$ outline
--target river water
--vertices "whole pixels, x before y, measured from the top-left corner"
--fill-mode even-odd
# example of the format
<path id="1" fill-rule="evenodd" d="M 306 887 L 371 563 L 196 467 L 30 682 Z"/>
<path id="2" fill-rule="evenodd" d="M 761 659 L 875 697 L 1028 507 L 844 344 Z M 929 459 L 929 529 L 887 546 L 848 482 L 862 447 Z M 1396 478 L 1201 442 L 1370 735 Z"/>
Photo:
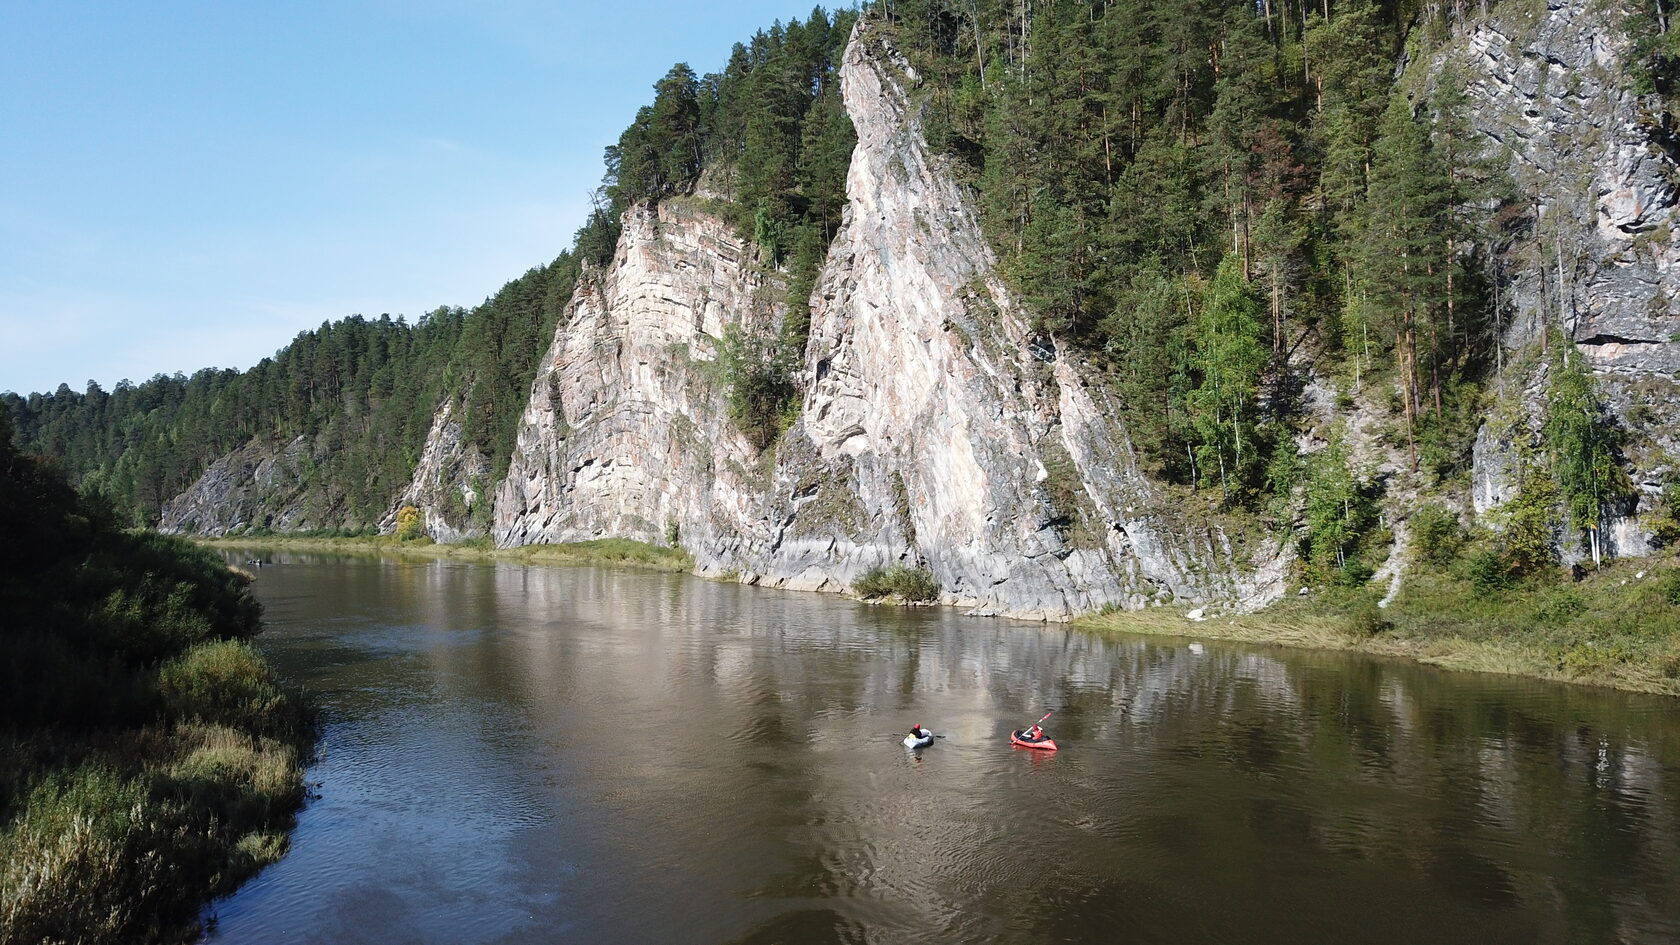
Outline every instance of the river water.
<path id="1" fill-rule="evenodd" d="M 290 855 L 213 908 L 215 943 L 960 943 L 1543 943 L 1680 941 L 1680 702 L 1502 677 L 1452 673 L 1356 656 L 1154 638 L 1117 638 L 932 609 L 911 610 L 637 571 L 278 554 L 257 575 L 269 627 L 259 645 L 285 675 L 319 695 L 327 722 L 312 778 L 320 795 L 301 812 Z M 1046 728 L 1064 748 L 1053 755 L 1009 747 L 1007 732 L 1054 709 Z M 945 736 L 918 753 L 898 739 L 916 721 Z"/>

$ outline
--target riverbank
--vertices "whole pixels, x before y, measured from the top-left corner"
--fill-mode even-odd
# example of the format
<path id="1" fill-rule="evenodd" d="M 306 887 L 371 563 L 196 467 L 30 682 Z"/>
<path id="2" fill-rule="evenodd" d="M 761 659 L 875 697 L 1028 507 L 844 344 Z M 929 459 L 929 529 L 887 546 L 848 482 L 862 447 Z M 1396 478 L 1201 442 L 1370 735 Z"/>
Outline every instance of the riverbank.
<path id="1" fill-rule="evenodd" d="M 678 572 L 691 571 L 694 565 L 693 556 L 679 549 L 652 545 L 628 539 L 604 539 L 562 544 L 542 544 L 500 549 L 485 541 L 444 544 L 425 539 L 400 540 L 392 536 L 349 537 L 315 536 L 274 536 L 270 537 L 194 538 L 196 542 L 207 547 L 234 549 L 267 549 L 454 559 L 561 565 L 599 564 Z"/>
<path id="2" fill-rule="evenodd" d="M 1670 562 L 1631 560 L 1606 567 L 1580 581 L 1537 582 L 1509 588 L 1482 588 L 1448 573 L 1412 573 L 1391 606 L 1379 609 L 1371 592 L 1338 590 L 1285 600 L 1257 613 L 1191 619 L 1180 611 L 1107 612 L 1079 618 L 1074 625 L 1095 631 L 1148 634 L 1349 651 L 1404 658 L 1452 670 L 1515 675 L 1680 697 L 1680 569 Z"/>
<path id="3" fill-rule="evenodd" d="M 176 537 L 126 530 L 99 500 L 84 500 L 40 463 L 11 451 L 9 431 L 0 426 L 0 612 L 6 616 L 4 659 L 0 659 L 0 942 L 74 942 L 89 945 L 165 945 L 197 939 L 201 909 L 286 853 L 295 813 L 305 798 L 303 772 L 317 732 L 310 701 L 283 684 L 248 642 L 262 627 L 248 577 L 228 568 L 219 556 Z"/>

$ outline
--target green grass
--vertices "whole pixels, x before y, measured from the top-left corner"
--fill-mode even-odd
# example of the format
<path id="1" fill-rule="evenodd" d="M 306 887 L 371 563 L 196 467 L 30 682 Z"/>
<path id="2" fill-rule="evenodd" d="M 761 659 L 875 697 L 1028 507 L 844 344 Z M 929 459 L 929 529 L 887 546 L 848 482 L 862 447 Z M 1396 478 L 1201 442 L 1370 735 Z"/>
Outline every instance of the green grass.
<path id="1" fill-rule="evenodd" d="M 419 557 L 514 561 L 547 564 L 606 564 L 666 571 L 690 571 L 694 566 L 693 556 L 681 549 L 650 544 L 629 539 L 615 538 L 556 544 L 539 544 L 498 550 L 487 538 L 455 543 L 435 543 L 429 539 L 399 540 L 391 536 L 362 537 L 278 536 L 265 538 L 236 538 L 198 539 L 202 544 L 213 547 L 386 554 Z"/>
<path id="2" fill-rule="evenodd" d="M 940 586 L 934 575 L 925 568 L 913 568 L 901 566 L 883 568 L 875 568 L 858 577 L 853 583 L 853 591 L 860 597 L 867 600 L 892 598 L 905 602 L 930 602 L 938 600 Z"/>
<path id="3" fill-rule="evenodd" d="M 1559 571 L 1503 590 L 1481 590 L 1470 581 L 1434 568 L 1411 573 L 1392 606 L 1375 611 L 1372 592 L 1364 589 L 1286 600 L 1258 613 L 1191 621 L 1172 611 L 1118 612 L 1083 617 L 1076 623 L 1095 630 L 1174 635 L 1354 651 L 1409 658 L 1450 669 L 1518 675 L 1680 696 L 1680 567 L 1669 561 L 1633 560 L 1602 569 L 1576 584 Z"/>

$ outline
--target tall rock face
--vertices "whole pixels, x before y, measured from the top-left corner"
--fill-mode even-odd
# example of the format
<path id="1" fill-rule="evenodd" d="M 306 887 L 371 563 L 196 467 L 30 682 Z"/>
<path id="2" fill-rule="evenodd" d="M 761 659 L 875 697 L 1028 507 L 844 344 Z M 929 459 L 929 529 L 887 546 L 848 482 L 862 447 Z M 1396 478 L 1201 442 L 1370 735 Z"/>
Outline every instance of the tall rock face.
<path id="1" fill-rule="evenodd" d="M 719 350 L 731 332 L 772 329 L 781 316 L 779 276 L 759 266 L 730 224 L 704 209 L 704 200 L 674 199 L 628 212 L 613 262 L 605 271 L 585 274 L 534 382 L 507 476 L 495 495 L 493 535 L 499 547 L 622 536 L 658 544 L 677 537 L 687 547 L 713 547 L 759 529 L 767 462 L 725 419 L 727 408 L 720 382 Z"/>
<path id="2" fill-rule="evenodd" d="M 454 542 L 483 537 L 487 531 L 477 513 L 489 500 L 490 463 L 466 438 L 462 425 L 455 417 L 456 405 L 454 397 L 446 397 L 435 415 L 411 481 L 379 522 L 380 531 L 388 535 L 396 530 L 398 512 L 407 505 L 418 509 L 424 532 L 437 542 Z"/>
<path id="3" fill-rule="evenodd" d="M 939 579 L 945 600 L 987 612 L 1058 618 L 1112 603 L 1136 606 L 1159 600 L 1265 602 L 1282 591 L 1282 572 L 1276 547 L 1239 548 L 1215 526 L 1191 523 L 1163 502 L 1139 471 L 1116 418 L 1123 413 L 1049 337 L 1035 337 L 992 272 L 994 261 L 962 189 L 928 150 L 906 89 L 916 80 L 910 68 L 860 26 L 845 54 L 843 94 L 859 138 L 848 176 L 849 207 L 814 294 L 800 418 L 764 456 L 729 426 L 714 356 L 727 332 L 776 322 L 775 289 L 726 225 L 689 200 L 631 213 L 611 268 L 581 289 L 533 387 L 510 474 L 496 495 L 495 538 L 502 545 L 620 535 L 648 540 L 675 539 L 694 553 L 700 571 L 795 588 L 842 589 L 867 569 L 898 563 L 927 568 Z"/>
<path id="4" fill-rule="evenodd" d="M 1520 193 L 1532 202 L 1533 233 L 1495 259 L 1493 278 L 1504 290 L 1505 346 L 1513 352 L 1531 351 L 1554 326 L 1585 355 L 1621 424 L 1631 432 L 1628 456 L 1642 491 L 1653 495 L 1680 443 L 1680 334 L 1680 213 L 1676 205 L 1677 156 L 1658 146 L 1646 126 L 1650 104 L 1633 91 L 1631 29 L 1637 29 L 1624 3 L 1553 0 L 1543 5 L 1504 4 L 1464 28 L 1429 65 L 1437 81 L 1463 81 L 1470 99 L 1472 124 L 1484 139 L 1486 156 L 1504 162 Z M 1515 369 L 1499 382 L 1515 409 L 1484 427 L 1475 445 L 1472 499 L 1478 513 L 1495 507 L 1515 494 L 1512 444 L 1538 430 L 1546 391 L 1544 360 L 1518 358 Z M 1623 555 L 1649 550 L 1634 518 L 1626 517 L 1611 529 L 1612 547 Z"/>

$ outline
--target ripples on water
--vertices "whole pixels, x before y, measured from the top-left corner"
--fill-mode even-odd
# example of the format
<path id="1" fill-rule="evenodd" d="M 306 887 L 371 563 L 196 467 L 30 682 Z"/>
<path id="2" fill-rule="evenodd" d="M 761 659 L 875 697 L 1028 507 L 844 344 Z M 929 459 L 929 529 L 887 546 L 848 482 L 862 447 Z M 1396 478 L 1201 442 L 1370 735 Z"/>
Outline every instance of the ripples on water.
<path id="1" fill-rule="evenodd" d="M 1680 742 L 1674 702 L 1316 653 L 1093 637 L 1059 628 L 872 606 L 653 573 L 295 556 L 258 575 L 270 627 L 260 644 L 288 675 L 321 694 L 329 721 L 316 767 L 321 796 L 303 812 L 290 856 L 217 907 L 216 942 L 1398 942 L 1668 942 L 1680 940 Z M 1010 749 L 1006 734 L 1049 708 L 1060 753 Z M 898 743 L 917 720 L 945 736 L 918 753 Z"/>

